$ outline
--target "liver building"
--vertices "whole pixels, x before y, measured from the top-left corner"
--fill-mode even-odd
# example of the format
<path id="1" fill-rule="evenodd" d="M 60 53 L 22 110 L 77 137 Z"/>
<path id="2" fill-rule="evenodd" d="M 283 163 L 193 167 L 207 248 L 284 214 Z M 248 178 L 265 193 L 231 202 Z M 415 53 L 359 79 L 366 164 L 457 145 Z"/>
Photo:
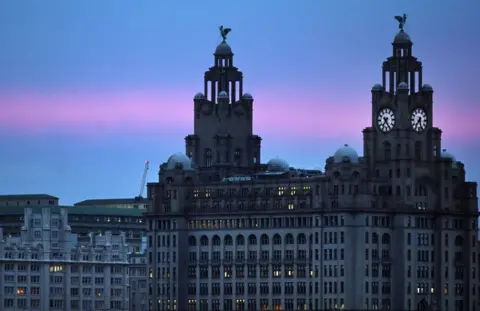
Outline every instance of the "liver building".
<path id="1" fill-rule="evenodd" d="M 412 41 L 401 25 L 392 43 L 392 53 L 383 63 L 381 81 L 371 89 L 371 124 L 363 130 L 363 157 L 345 143 L 326 160 L 324 172 L 291 168 L 285 160 L 277 158 L 262 163 L 261 138 L 253 133 L 252 118 L 254 101 L 252 95 L 244 92 L 243 75 L 234 64 L 233 52 L 225 40 L 218 45 L 214 54 L 214 64 L 205 74 L 205 89 L 194 97 L 194 133 L 185 137 L 186 152 L 173 154 L 160 168 L 158 182 L 148 183 L 148 198 L 153 202 L 148 211 L 148 260 L 151 282 L 149 296 L 150 310 L 210 311 L 307 310 L 351 309 L 358 310 L 419 310 L 470 311 L 479 309 L 479 285 L 478 265 L 480 261 L 477 238 L 477 183 L 465 181 L 465 166 L 442 147 L 441 130 L 433 125 L 433 88 L 422 80 L 422 63 L 413 55 Z M 229 30 L 220 27 L 224 39 Z"/>

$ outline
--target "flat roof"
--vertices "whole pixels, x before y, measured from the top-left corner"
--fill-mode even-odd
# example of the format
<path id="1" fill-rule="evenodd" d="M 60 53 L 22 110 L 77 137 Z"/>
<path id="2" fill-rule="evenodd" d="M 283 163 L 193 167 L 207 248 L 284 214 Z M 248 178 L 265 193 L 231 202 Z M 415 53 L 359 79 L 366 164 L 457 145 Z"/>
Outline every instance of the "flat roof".
<path id="1" fill-rule="evenodd" d="M 100 199 L 91 199 L 78 202 L 73 205 L 76 206 L 87 206 L 106 205 L 129 204 L 142 203 L 148 203 L 148 199 L 142 198 L 136 197 L 138 198 L 122 198 Z"/>
<path id="2" fill-rule="evenodd" d="M 45 194 L 10 194 L 8 195 L 0 195 L 0 201 L 11 200 L 25 200 L 44 199 L 54 199 L 58 200 L 60 198 L 51 195 Z"/>
<path id="3" fill-rule="evenodd" d="M 34 210 L 38 210 L 44 208 L 49 208 L 59 212 L 61 209 L 66 208 L 69 215 L 90 215 L 113 216 L 123 216 L 138 217 L 142 217 L 144 210 L 140 209 L 128 208 L 121 208 L 98 206 L 38 206 L 30 207 L 26 206 L 22 207 L 0 206 L 0 214 L 5 215 L 20 215 L 24 213 L 24 208 L 31 208 Z"/>

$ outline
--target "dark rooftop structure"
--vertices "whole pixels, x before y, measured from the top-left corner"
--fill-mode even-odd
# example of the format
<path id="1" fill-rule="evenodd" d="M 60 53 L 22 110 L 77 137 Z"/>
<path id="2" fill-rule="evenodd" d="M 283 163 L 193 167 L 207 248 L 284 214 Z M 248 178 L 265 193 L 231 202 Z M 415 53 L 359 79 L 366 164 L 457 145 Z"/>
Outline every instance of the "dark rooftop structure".
<path id="1" fill-rule="evenodd" d="M 44 206 L 46 205 L 51 206 L 55 206 L 59 204 L 59 198 L 48 194 L 10 194 L 8 195 L 0 195 L 0 206 L 13 206 L 17 207 L 24 206 Z"/>
<path id="2" fill-rule="evenodd" d="M 91 199 L 78 202 L 73 205 L 77 207 L 82 206 L 110 207 L 124 208 L 145 209 L 147 206 L 149 201 L 147 199 L 140 197 L 136 197 L 134 198 L 122 198 L 100 199 Z"/>

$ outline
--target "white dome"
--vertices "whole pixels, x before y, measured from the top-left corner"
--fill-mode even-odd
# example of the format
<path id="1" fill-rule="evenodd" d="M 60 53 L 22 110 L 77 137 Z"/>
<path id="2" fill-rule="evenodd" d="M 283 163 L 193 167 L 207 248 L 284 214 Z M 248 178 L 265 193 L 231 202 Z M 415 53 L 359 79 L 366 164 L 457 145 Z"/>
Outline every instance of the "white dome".
<path id="1" fill-rule="evenodd" d="M 273 158 L 275 159 L 271 159 L 267 164 L 267 170 L 270 171 L 288 171 L 290 168 L 289 164 L 284 160 L 279 158 Z"/>
<path id="2" fill-rule="evenodd" d="M 253 99 L 253 96 L 249 93 L 244 93 L 242 96 L 243 99 Z"/>
<path id="3" fill-rule="evenodd" d="M 358 154 L 354 148 L 348 146 L 348 144 L 345 144 L 345 145 L 337 150 L 334 155 L 334 163 L 336 164 L 344 162 L 357 163 L 358 163 Z"/>
<path id="4" fill-rule="evenodd" d="M 399 83 L 397 88 L 400 89 L 404 89 L 404 90 L 409 88 L 407 83 L 405 82 L 401 82 L 400 85 Z"/>
<path id="5" fill-rule="evenodd" d="M 196 94 L 195 93 L 194 99 L 204 99 L 205 97 L 203 93 L 199 92 Z"/>
<path id="6" fill-rule="evenodd" d="M 167 169 L 172 170 L 170 169 L 175 169 L 192 170 L 192 161 L 185 154 L 181 153 L 176 153 L 172 155 L 168 158 L 167 165 Z"/>
<path id="7" fill-rule="evenodd" d="M 422 87 L 422 90 L 429 91 L 433 91 L 433 87 L 432 86 L 428 84 L 424 84 Z"/>
<path id="8" fill-rule="evenodd" d="M 218 94 L 218 98 L 229 98 L 228 93 L 226 91 L 222 91 Z"/>
<path id="9" fill-rule="evenodd" d="M 380 84 L 375 84 L 374 86 L 373 84 L 372 91 L 379 91 L 383 90 L 383 86 Z"/>
<path id="10" fill-rule="evenodd" d="M 456 167 L 456 159 L 454 155 L 449 152 L 445 149 L 443 149 L 441 153 L 441 158 L 448 159 L 450 159 L 452 162 L 452 166 L 455 167 Z"/>

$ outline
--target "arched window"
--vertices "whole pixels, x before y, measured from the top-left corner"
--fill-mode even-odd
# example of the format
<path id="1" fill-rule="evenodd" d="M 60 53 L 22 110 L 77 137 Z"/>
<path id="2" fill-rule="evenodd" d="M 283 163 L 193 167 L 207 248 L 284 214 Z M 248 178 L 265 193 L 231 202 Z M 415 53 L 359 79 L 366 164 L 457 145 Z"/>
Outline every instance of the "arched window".
<path id="1" fill-rule="evenodd" d="M 207 246 L 209 245 L 209 241 L 207 236 L 203 235 L 200 240 L 201 247 L 202 246 Z"/>
<path id="2" fill-rule="evenodd" d="M 220 246 L 221 245 L 221 241 L 219 236 L 218 235 L 214 235 L 212 239 L 212 245 L 216 246 Z"/>
<path id="3" fill-rule="evenodd" d="M 389 234 L 386 233 L 382 235 L 382 244 L 390 244 L 391 239 Z"/>
<path id="4" fill-rule="evenodd" d="M 205 149 L 204 159 L 204 163 L 206 167 L 211 167 L 213 163 L 212 162 L 212 150 L 208 148 Z"/>
<path id="5" fill-rule="evenodd" d="M 224 238 L 224 245 L 229 245 L 229 246 L 233 245 L 233 240 L 231 236 L 230 235 L 226 235 Z"/>
<path id="6" fill-rule="evenodd" d="M 236 245 L 244 245 L 245 243 L 245 239 L 243 235 L 239 234 L 238 234 L 236 238 Z"/>
<path id="7" fill-rule="evenodd" d="M 293 235 L 289 233 L 289 234 L 286 235 L 285 240 L 286 244 L 292 245 L 293 243 L 294 245 L 294 240 Z"/>
<path id="8" fill-rule="evenodd" d="M 197 245 L 197 241 L 195 237 L 196 236 L 189 236 L 188 241 L 189 242 L 189 246 L 195 246 Z"/>
<path id="9" fill-rule="evenodd" d="M 297 240 L 297 244 L 302 245 L 306 244 L 306 238 L 305 234 L 301 233 L 299 235 L 298 233 Z"/>
<path id="10" fill-rule="evenodd" d="M 261 245 L 268 245 L 269 243 L 269 238 L 266 234 L 262 234 L 261 239 Z"/>
<path id="11" fill-rule="evenodd" d="M 273 243 L 274 245 L 278 245 L 282 244 L 282 240 L 279 234 L 275 234 L 273 237 Z"/>

